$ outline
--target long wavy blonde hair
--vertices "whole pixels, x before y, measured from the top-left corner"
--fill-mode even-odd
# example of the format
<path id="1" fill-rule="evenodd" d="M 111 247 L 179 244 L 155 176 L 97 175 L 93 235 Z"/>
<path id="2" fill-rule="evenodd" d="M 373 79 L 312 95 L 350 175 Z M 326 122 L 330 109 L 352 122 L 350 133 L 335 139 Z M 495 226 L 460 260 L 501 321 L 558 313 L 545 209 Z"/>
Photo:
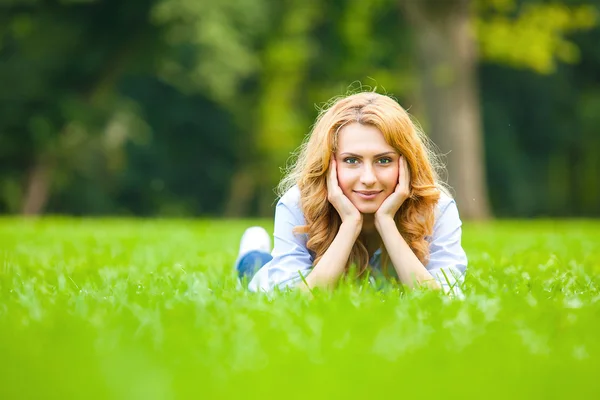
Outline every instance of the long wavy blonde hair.
<path id="1" fill-rule="evenodd" d="M 376 127 L 382 132 L 387 143 L 406 158 L 410 171 L 410 196 L 403 204 L 395 216 L 395 221 L 399 231 L 419 260 L 425 264 L 429 255 L 429 247 L 426 237 L 432 235 L 435 208 L 440 196 L 441 191 L 447 192 L 437 173 L 442 167 L 428 139 L 413 121 L 408 113 L 392 98 L 372 92 L 364 92 L 337 99 L 329 107 L 322 110 L 310 134 L 298 150 L 296 159 L 279 185 L 278 191 L 281 196 L 294 185 L 298 185 L 300 192 L 300 204 L 307 225 L 294 228 L 297 233 L 304 233 L 308 235 L 307 248 L 315 254 L 315 266 L 334 240 L 341 225 L 341 219 L 335 208 L 328 201 L 326 179 L 332 155 L 337 151 L 338 132 L 347 124 L 355 122 Z M 359 236 L 352 249 L 346 267 L 347 272 L 353 263 L 358 269 L 358 277 L 368 269 L 369 255 L 363 239 Z M 382 247 L 382 268 L 386 276 L 389 263 L 387 251 Z"/>

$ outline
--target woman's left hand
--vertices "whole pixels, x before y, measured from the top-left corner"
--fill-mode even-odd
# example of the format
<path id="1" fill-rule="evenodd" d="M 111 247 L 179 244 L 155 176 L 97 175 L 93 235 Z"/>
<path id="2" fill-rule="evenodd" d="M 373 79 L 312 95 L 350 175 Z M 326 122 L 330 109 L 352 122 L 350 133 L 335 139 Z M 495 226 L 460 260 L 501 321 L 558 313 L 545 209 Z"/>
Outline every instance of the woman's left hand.
<path id="1" fill-rule="evenodd" d="M 391 218 L 393 220 L 397 212 L 404 202 L 410 195 L 410 172 L 407 161 L 403 156 L 399 156 L 399 172 L 398 183 L 393 193 L 385 199 L 375 214 L 375 221 Z"/>

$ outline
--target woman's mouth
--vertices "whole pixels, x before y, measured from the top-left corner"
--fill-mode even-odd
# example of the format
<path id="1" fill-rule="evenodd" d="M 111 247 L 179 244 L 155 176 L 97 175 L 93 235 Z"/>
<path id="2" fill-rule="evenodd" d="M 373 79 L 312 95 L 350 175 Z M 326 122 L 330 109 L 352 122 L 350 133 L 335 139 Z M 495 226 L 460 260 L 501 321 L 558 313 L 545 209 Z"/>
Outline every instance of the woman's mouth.
<path id="1" fill-rule="evenodd" d="M 382 192 L 383 191 L 353 191 L 361 198 L 367 200 L 371 200 L 375 198 L 378 194 Z"/>

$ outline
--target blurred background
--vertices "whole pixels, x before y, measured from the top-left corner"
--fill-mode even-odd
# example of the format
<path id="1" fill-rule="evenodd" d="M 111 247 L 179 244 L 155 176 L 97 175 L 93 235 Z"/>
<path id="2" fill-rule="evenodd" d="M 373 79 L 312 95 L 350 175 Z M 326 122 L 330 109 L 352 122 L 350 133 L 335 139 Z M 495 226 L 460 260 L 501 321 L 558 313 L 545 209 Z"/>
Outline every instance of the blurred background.
<path id="1" fill-rule="evenodd" d="M 310 129 L 319 110 L 330 98 L 363 89 L 391 94 L 414 115 L 445 156 L 449 181 L 464 219 L 547 217 L 600 217 L 600 0 L 212 0 L 0 0 L 0 213 L 90 215 L 272 217 L 276 187 L 287 161 Z"/>

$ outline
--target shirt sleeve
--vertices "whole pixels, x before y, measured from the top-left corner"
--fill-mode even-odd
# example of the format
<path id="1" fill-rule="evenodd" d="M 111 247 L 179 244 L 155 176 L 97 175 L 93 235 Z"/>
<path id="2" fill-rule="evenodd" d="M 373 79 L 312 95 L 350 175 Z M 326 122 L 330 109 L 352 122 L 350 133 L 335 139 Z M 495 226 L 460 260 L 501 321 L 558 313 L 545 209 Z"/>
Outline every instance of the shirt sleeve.
<path id="1" fill-rule="evenodd" d="M 299 189 L 295 186 L 279 200 L 276 206 L 274 228 L 274 247 L 271 254 L 273 259 L 262 267 L 254 276 L 247 287 L 252 291 L 271 291 L 276 287 L 283 288 L 296 286 L 302 279 L 301 274 L 305 278 L 312 268 L 313 258 L 306 246 L 307 234 L 297 234 L 293 232 L 295 227 L 305 225 L 305 220 L 299 205 Z"/>
<path id="2" fill-rule="evenodd" d="M 434 229 L 430 245 L 430 254 L 428 263 L 426 268 L 441 286 L 445 293 L 452 293 L 458 297 L 462 298 L 464 296 L 461 289 L 466 271 L 467 265 L 467 256 L 461 245 L 462 228 L 462 222 L 459 216 L 458 209 L 454 200 L 450 198 L 445 198 L 439 210 L 440 213 L 434 225 Z"/>

